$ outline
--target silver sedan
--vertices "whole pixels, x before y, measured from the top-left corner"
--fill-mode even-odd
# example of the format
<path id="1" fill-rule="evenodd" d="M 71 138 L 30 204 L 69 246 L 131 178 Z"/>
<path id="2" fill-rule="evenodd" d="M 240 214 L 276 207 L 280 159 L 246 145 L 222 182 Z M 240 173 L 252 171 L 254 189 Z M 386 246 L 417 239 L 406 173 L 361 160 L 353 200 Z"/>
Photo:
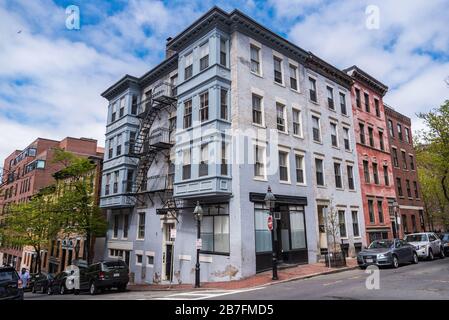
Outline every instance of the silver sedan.
<path id="1" fill-rule="evenodd" d="M 400 239 L 395 239 L 391 240 L 377 240 L 372 242 L 369 247 L 361 251 L 357 257 L 358 266 L 363 269 L 370 265 L 385 266 L 391 266 L 395 268 L 399 267 L 400 264 L 405 263 L 418 263 L 418 256 L 414 246 Z"/>

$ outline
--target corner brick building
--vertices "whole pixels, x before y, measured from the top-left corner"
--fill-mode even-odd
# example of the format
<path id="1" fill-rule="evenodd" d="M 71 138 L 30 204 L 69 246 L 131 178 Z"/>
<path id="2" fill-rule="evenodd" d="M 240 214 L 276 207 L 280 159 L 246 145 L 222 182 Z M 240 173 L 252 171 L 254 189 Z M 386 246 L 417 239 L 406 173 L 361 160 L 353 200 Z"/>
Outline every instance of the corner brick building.
<path id="1" fill-rule="evenodd" d="M 388 134 L 391 157 L 391 161 L 393 165 L 393 175 L 395 183 L 399 208 L 397 214 L 400 219 L 400 228 L 398 228 L 400 238 L 408 233 L 425 231 L 425 223 L 423 205 L 421 198 L 416 162 L 415 152 L 413 146 L 413 142 L 410 118 L 396 111 L 389 106 L 385 106 L 385 119 L 388 130 Z"/>
<path id="2" fill-rule="evenodd" d="M 0 218 L 11 204 L 27 202 L 31 197 L 39 192 L 43 188 L 56 182 L 52 175 L 62 169 L 62 164 L 53 163 L 55 148 L 60 148 L 81 156 L 97 156 L 102 157 L 103 153 L 103 149 L 97 147 L 97 141 L 93 139 L 68 137 L 60 141 L 53 140 L 42 138 L 38 138 L 22 150 L 16 150 L 9 155 L 4 161 L 2 177 L 0 188 Z M 23 264 L 24 248 L 18 247 L 1 247 L 5 245 L 0 243 L 0 262 L 6 263 L 15 267 L 18 271 Z"/>

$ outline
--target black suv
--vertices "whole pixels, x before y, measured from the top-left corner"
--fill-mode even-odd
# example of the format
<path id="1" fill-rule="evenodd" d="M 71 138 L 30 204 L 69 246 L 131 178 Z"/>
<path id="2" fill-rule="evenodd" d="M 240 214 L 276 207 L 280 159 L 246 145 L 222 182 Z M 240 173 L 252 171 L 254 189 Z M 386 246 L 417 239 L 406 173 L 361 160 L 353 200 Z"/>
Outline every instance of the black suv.
<path id="1" fill-rule="evenodd" d="M 440 234 L 440 238 L 441 238 L 444 251 L 445 255 L 449 257 L 449 233 L 445 232 L 447 233 L 444 233 Z"/>
<path id="2" fill-rule="evenodd" d="M 125 262 L 121 260 L 117 260 L 113 261 L 105 261 L 93 264 L 86 269 L 80 269 L 80 291 L 89 291 L 92 296 L 100 290 L 116 288 L 120 291 L 125 291 L 129 280 L 129 269 Z"/>
<path id="3" fill-rule="evenodd" d="M 24 297 L 22 281 L 21 281 L 17 272 L 13 267 L 0 267 L 0 300 L 23 300 Z"/>

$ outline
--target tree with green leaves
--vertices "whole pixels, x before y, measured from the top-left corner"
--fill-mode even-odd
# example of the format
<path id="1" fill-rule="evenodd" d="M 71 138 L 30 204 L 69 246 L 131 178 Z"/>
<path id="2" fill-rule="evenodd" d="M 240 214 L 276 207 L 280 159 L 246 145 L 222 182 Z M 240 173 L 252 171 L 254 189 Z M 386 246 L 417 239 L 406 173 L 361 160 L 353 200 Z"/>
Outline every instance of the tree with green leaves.
<path id="1" fill-rule="evenodd" d="M 107 222 L 101 210 L 96 204 L 95 181 L 96 164 L 86 158 L 76 156 L 69 152 L 62 150 L 56 150 L 54 160 L 56 162 L 62 163 L 65 167 L 54 175 L 56 180 L 57 208 L 64 222 L 64 227 L 61 232 L 68 235 L 77 234 L 85 238 L 85 249 L 88 263 L 92 263 L 92 257 L 93 241 L 96 237 L 105 235 L 107 227 Z"/>
<path id="2" fill-rule="evenodd" d="M 422 196 L 430 222 L 436 222 L 442 224 L 446 224 L 446 228 L 448 228 L 447 222 L 449 218 L 448 214 L 449 196 L 449 99 L 443 105 L 426 113 L 419 113 L 418 116 L 428 128 L 419 132 L 416 142 L 417 161 L 421 186 Z"/>
<path id="3" fill-rule="evenodd" d="M 19 246 L 32 246 L 36 254 L 36 264 L 39 272 L 41 271 L 40 254 L 41 250 L 48 247 L 49 242 L 56 236 L 60 229 L 62 222 L 58 214 L 55 210 L 55 205 L 51 196 L 52 188 L 46 188 L 32 198 L 29 202 L 13 205 L 8 210 L 4 217 L 4 223 L 0 231 L 2 241 L 10 245 Z"/>

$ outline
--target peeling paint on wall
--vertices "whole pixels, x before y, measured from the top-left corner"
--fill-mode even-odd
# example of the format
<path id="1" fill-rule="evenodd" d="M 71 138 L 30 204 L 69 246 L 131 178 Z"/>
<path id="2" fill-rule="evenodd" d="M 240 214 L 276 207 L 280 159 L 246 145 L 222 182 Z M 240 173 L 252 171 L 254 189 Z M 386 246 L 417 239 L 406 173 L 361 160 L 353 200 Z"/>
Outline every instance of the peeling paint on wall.
<path id="1" fill-rule="evenodd" d="M 230 281 L 239 271 L 236 267 L 231 265 L 227 265 L 224 271 L 216 271 L 212 274 L 216 277 L 225 277 L 229 276 Z"/>

